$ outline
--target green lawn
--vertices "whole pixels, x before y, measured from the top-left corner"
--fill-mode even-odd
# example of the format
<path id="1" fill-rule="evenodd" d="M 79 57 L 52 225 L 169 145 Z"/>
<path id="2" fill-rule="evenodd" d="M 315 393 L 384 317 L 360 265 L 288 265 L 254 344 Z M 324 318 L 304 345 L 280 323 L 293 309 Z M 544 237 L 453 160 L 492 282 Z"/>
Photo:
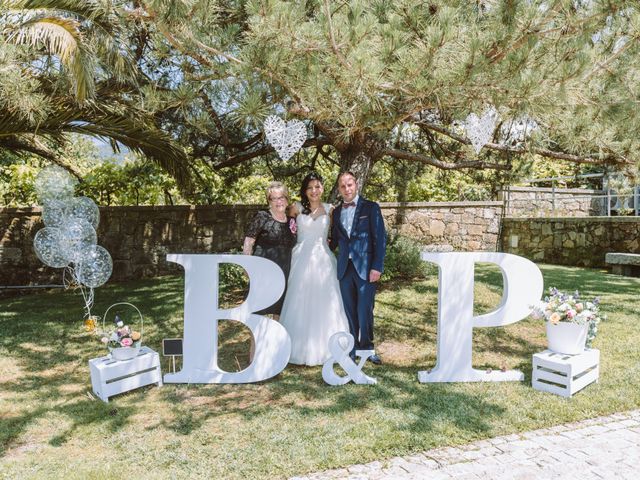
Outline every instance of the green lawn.
<path id="1" fill-rule="evenodd" d="M 518 368 L 526 373 L 523 383 L 479 384 L 418 384 L 417 372 L 435 365 L 437 279 L 433 273 L 424 280 L 386 284 L 377 297 L 376 316 L 377 347 L 385 363 L 380 367 L 368 366 L 366 372 L 379 379 L 376 386 L 329 387 L 322 381 L 321 368 L 289 367 L 274 379 L 255 385 L 171 385 L 144 388 L 115 398 L 108 405 L 91 397 L 88 359 L 104 354 L 100 343 L 83 331 L 81 297 L 71 292 L 39 294 L 0 301 L 0 478 L 247 478 L 284 477 L 477 440 L 640 407 L 640 326 L 637 303 L 640 280 L 608 275 L 604 271 L 541 265 L 546 285 L 602 298 L 602 310 L 609 316 L 593 346 L 601 350 L 601 380 L 568 400 L 531 389 L 531 355 L 545 348 L 544 323 L 530 319 L 503 328 L 477 329 L 474 333 L 474 366 L 478 368 Z M 95 313 L 100 314 L 112 303 L 125 300 L 136 304 L 145 314 L 145 343 L 158 351 L 161 338 L 182 336 L 183 278 L 166 278 L 105 286 L 96 291 Z M 502 280 L 498 270 L 484 266 L 477 271 L 476 313 L 486 312 L 498 303 Z M 226 368 L 246 364 L 246 332 L 226 327 L 222 351 Z"/>

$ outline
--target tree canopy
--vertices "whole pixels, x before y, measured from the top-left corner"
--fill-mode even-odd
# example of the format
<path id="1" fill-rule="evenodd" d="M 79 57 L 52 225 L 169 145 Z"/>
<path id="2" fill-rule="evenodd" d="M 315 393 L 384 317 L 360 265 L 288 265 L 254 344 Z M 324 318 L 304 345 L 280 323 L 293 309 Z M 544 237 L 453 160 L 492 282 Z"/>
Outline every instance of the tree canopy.
<path id="1" fill-rule="evenodd" d="M 182 148 L 159 128 L 152 112 L 144 108 L 140 90 L 141 77 L 134 53 L 130 48 L 128 26 L 122 22 L 124 15 L 124 2 L 56 0 L 3 0 L 0 4 L 0 72 L 0 150 L 33 153 L 60 164 L 79 176 L 73 165 L 61 162 L 59 150 L 72 132 L 109 140 L 116 149 L 121 145 L 150 156 L 183 183 L 187 181 L 185 171 L 187 158 Z"/>
<path id="2" fill-rule="evenodd" d="M 221 0 L 140 0 L 132 2 L 111 2 L 119 33 L 111 43 L 126 52 L 135 75 L 121 79 L 115 73 L 95 84 L 95 98 L 141 125 L 159 128 L 188 155 L 182 166 L 197 190 L 206 188 L 209 172 L 231 177 L 248 173 L 256 161 L 285 177 L 315 166 L 318 160 L 356 172 L 366 183 L 377 164 L 387 164 L 401 183 L 431 166 L 442 170 L 491 171 L 505 180 L 526 171 L 535 159 L 545 158 L 560 163 L 634 167 L 640 158 L 638 103 L 640 8 L 635 0 L 347 0 L 343 1 Z M 269 114 L 305 121 L 309 134 L 302 154 L 287 162 L 278 162 L 263 134 L 262 123 Z M 478 153 L 473 149 L 463 122 L 470 113 L 480 114 L 492 107 L 500 115 L 491 138 Z M 7 34 L 1 50 L 27 56 L 37 43 L 40 56 L 52 42 L 9 42 Z M 29 88 L 38 95 L 50 96 L 41 74 Z M 76 81 L 69 90 L 92 92 Z M 86 26 L 89 32 L 101 26 L 95 19 Z M 117 67 L 101 67 L 98 72 L 118 72 Z M 94 47 L 90 53 L 96 58 L 106 58 Z M 100 6 L 104 2 L 77 2 Z M 123 141 L 102 130 L 103 135 Z"/>

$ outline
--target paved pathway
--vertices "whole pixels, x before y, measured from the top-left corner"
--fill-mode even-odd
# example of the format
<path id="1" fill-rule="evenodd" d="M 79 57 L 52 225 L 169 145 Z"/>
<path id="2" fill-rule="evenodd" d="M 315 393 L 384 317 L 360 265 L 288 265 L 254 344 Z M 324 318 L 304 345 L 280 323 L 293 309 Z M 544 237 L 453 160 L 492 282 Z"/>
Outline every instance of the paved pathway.
<path id="1" fill-rule="evenodd" d="M 395 479 L 399 480 L 430 479 L 483 480 L 506 479 L 534 480 L 553 479 L 571 480 L 608 479 L 623 479 L 636 480 L 640 478 L 640 409 L 553 427 L 479 441 L 464 446 L 433 449 L 413 456 L 392 458 L 386 461 L 351 466 L 347 468 L 316 473 L 303 477 L 294 477 L 298 480 L 329 480 L 338 479 L 361 480 Z"/>

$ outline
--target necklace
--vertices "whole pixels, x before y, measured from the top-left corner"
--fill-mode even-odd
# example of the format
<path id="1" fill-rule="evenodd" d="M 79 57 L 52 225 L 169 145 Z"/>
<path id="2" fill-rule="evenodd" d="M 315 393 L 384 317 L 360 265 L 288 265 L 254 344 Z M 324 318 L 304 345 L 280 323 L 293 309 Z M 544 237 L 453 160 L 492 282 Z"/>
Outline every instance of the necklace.
<path id="1" fill-rule="evenodd" d="M 286 222 L 286 216 L 285 214 L 281 214 L 277 215 L 272 209 L 269 209 L 272 216 L 275 220 L 282 223 L 282 222 Z"/>
<path id="2" fill-rule="evenodd" d="M 322 204 L 321 204 L 309 213 L 310 216 L 314 216 L 322 206 Z"/>

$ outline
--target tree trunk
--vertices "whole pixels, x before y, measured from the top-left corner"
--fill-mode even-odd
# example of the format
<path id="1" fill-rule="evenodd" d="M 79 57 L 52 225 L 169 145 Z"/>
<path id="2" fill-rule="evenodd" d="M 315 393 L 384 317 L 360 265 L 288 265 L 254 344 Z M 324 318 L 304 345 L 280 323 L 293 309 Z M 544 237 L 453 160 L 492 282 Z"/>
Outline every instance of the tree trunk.
<path id="1" fill-rule="evenodd" d="M 360 144 L 352 143 L 347 148 L 339 149 L 340 157 L 340 172 L 350 171 L 355 175 L 358 181 L 359 191 L 360 193 L 367 184 L 376 158 L 372 155 Z M 337 180 L 336 178 L 330 193 L 329 202 L 335 202 L 339 194 Z"/>

